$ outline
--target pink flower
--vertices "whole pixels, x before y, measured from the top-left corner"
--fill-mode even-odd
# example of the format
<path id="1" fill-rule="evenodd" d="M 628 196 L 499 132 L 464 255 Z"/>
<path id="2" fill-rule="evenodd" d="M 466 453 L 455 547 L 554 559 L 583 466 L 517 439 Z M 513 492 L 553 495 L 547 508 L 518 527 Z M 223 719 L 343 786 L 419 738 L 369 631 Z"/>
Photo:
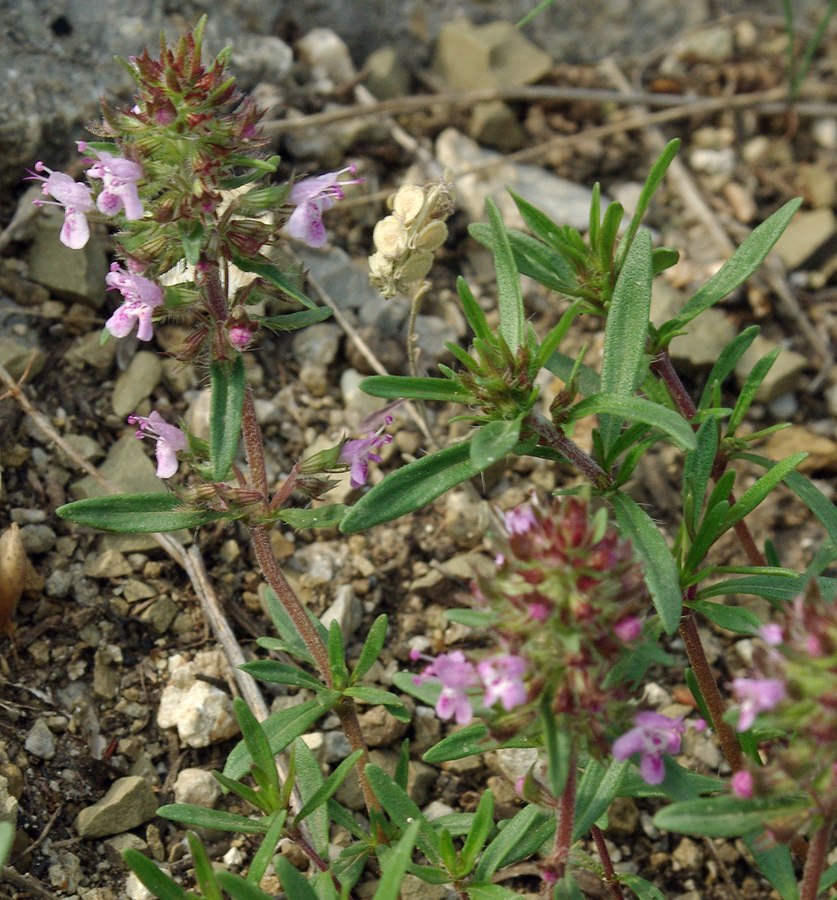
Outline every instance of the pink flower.
<path id="1" fill-rule="evenodd" d="M 759 628 L 758 633 L 764 642 L 770 646 L 778 646 L 784 641 L 783 629 L 779 624 L 773 623 L 767 623 Z"/>
<path id="2" fill-rule="evenodd" d="M 731 780 L 731 789 L 733 794 L 740 798 L 747 799 L 751 798 L 753 794 L 754 780 L 752 774 L 748 771 L 743 769 L 734 773 Z"/>
<path id="3" fill-rule="evenodd" d="M 471 702 L 466 692 L 479 686 L 479 679 L 474 665 L 466 659 L 461 651 L 440 654 L 426 667 L 422 673 L 414 677 L 415 684 L 422 684 L 433 677 L 442 683 L 442 689 L 435 707 L 437 715 L 444 720 L 454 717 L 458 725 L 467 725 L 473 716 Z"/>
<path id="4" fill-rule="evenodd" d="M 642 622 L 637 616 L 630 616 L 621 620 L 614 625 L 614 632 L 620 640 L 626 643 L 632 642 L 638 638 L 642 632 Z"/>
<path id="5" fill-rule="evenodd" d="M 163 303 L 163 289 L 154 282 L 138 274 L 121 269 L 118 263 L 113 263 L 105 280 L 109 287 L 120 291 L 123 297 L 123 303 L 105 323 L 105 328 L 116 338 L 126 337 L 137 324 L 137 336 L 140 340 L 147 341 L 153 337 L 152 324 L 153 310 Z"/>
<path id="6" fill-rule="evenodd" d="M 137 182 L 143 175 L 141 167 L 133 161 L 114 156 L 106 151 L 90 150 L 99 159 L 87 169 L 87 176 L 103 180 L 103 188 L 96 201 L 97 208 L 104 214 L 113 216 L 123 209 L 127 220 L 134 220 L 141 218 L 143 214 L 143 207 L 138 195 Z M 83 142 L 79 142 L 78 147 L 81 152 L 87 152 L 87 145 Z"/>
<path id="7" fill-rule="evenodd" d="M 163 479 L 171 477 L 177 471 L 178 463 L 176 453 L 187 449 L 188 441 L 183 431 L 176 426 L 170 424 L 155 410 L 147 417 L 140 416 L 133 414 L 127 418 L 128 423 L 138 425 L 137 438 L 151 437 L 156 440 L 157 477 Z"/>
<path id="8" fill-rule="evenodd" d="M 740 711 L 736 731 L 746 731 L 751 727 L 759 713 L 773 708 L 781 702 L 786 696 L 785 684 L 779 679 L 735 678 L 732 683 L 733 694 L 740 704 Z"/>
<path id="9" fill-rule="evenodd" d="M 504 522 L 506 530 L 510 535 L 520 535 L 528 533 L 537 523 L 532 507 L 528 504 L 511 509 L 504 514 Z"/>
<path id="10" fill-rule="evenodd" d="M 392 435 L 384 434 L 380 429 L 365 438 L 350 440 L 344 443 L 339 456 L 340 463 L 350 465 L 350 483 L 353 488 L 357 488 L 365 484 L 368 477 L 369 461 L 380 462 L 382 458 L 374 451 L 379 447 L 391 443 Z M 384 426 L 391 424 L 393 420 L 391 416 L 386 416 Z"/>
<path id="11" fill-rule="evenodd" d="M 638 713 L 634 719 L 634 727 L 616 740 L 613 746 L 613 755 L 615 759 L 623 761 L 635 754 L 640 754 L 640 771 L 644 780 L 651 785 L 657 785 L 663 782 L 665 775 L 663 757 L 666 753 L 675 753 L 680 750 L 681 736 L 686 729 L 681 719 L 675 719 L 650 711 Z"/>
<path id="12" fill-rule="evenodd" d="M 95 208 L 89 187 L 81 182 L 77 182 L 70 176 L 62 172 L 50 170 L 43 162 L 37 161 L 29 178 L 43 181 L 42 194 L 54 197 L 53 201 L 36 200 L 34 205 L 56 205 L 64 208 L 64 223 L 60 232 L 60 240 L 66 246 L 72 249 L 82 249 L 89 239 L 90 233 L 86 215 Z M 45 171 L 50 174 L 46 176 L 37 174 Z"/>
<path id="13" fill-rule="evenodd" d="M 483 706 L 490 707 L 499 701 L 504 709 L 508 711 L 524 703 L 527 698 L 527 691 L 522 679 L 527 669 L 527 661 L 521 657 L 512 655 L 502 655 L 485 659 L 478 663 L 476 668 L 485 688 Z"/>
<path id="14" fill-rule="evenodd" d="M 245 325 L 235 325 L 228 330 L 228 338 L 231 344 L 236 350 L 241 351 L 245 350 L 252 341 L 253 333 L 251 329 Z"/>
<path id="15" fill-rule="evenodd" d="M 314 248 L 320 248 L 326 244 L 326 233 L 322 218 L 324 212 L 333 207 L 336 200 L 344 199 L 343 186 L 359 183 L 361 179 L 338 181 L 338 177 L 345 172 L 354 173 L 355 167 L 351 165 L 339 171 L 301 180 L 292 187 L 289 196 L 289 201 L 296 205 L 287 222 L 287 230 L 289 235 Z"/>

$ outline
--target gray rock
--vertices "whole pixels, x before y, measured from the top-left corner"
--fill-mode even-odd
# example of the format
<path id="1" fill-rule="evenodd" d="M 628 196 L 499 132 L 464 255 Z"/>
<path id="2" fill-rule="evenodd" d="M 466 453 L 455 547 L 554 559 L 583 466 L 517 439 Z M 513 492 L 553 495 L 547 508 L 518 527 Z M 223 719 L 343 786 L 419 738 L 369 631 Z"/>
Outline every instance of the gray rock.
<path id="1" fill-rule="evenodd" d="M 376 99 L 383 100 L 406 95 L 409 91 L 411 83 L 411 77 L 409 69 L 403 65 L 396 49 L 391 46 L 386 46 L 374 51 L 367 57 L 364 69 L 366 73 L 365 86 Z"/>
<path id="2" fill-rule="evenodd" d="M 312 76 L 324 90 L 329 90 L 354 78 L 356 73 L 348 48 L 342 39 L 331 28 L 314 28 L 297 41 L 296 49 L 300 62 L 308 67 Z"/>
<path id="3" fill-rule="evenodd" d="M 197 768 L 186 768 L 180 771 L 174 784 L 174 794 L 175 802 L 193 804 L 208 808 L 213 808 L 221 796 L 221 788 L 218 782 L 208 771 Z"/>
<path id="4" fill-rule="evenodd" d="M 268 35 L 243 35 L 233 44 L 230 61 L 233 73 L 245 73 L 243 77 L 239 74 L 238 79 L 239 87 L 243 90 L 250 90 L 259 82 L 278 84 L 284 81 L 290 72 L 293 65 L 293 52 L 290 47 L 276 36 Z"/>
<path id="5" fill-rule="evenodd" d="M 301 363 L 315 363 L 326 366 L 334 362 L 337 355 L 342 334 L 340 327 L 330 322 L 325 322 L 308 327 L 296 332 L 292 339 L 292 347 L 295 359 Z"/>
<path id="6" fill-rule="evenodd" d="M 166 493 L 166 487 L 156 475 L 156 470 L 144 444 L 131 432 L 118 439 L 111 447 L 105 460 L 99 468 L 100 472 L 117 486 L 122 491 L 129 493 Z M 92 476 L 88 476 L 70 485 L 70 493 L 76 499 L 99 496 L 104 493 L 104 489 Z"/>
<path id="7" fill-rule="evenodd" d="M 130 832 L 126 832 L 117 835 L 104 841 L 105 855 L 108 861 L 113 865 L 124 865 L 123 854 L 125 850 L 131 849 L 139 852 L 144 853 L 148 850 L 148 843 L 137 835 Z M 90 895 L 86 894 L 84 900 L 88 900 Z"/>
<path id="8" fill-rule="evenodd" d="M 474 105 L 469 121 L 468 128 L 469 136 L 480 144 L 505 152 L 509 152 L 521 148 L 526 143 L 526 134 L 519 121 L 517 114 L 508 104 L 498 100 Z"/>
<path id="9" fill-rule="evenodd" d="M 103 798 L 95 804 L 80 811 L 76 820 L 76 829 L 82 838 L 95 838 L 113 835 L 128 831 L 152 819 L 156 813 L 157 802 L 153 791 L 148 781 L 140 776 L 126 776 L 115 781 Z"/>
<path id="10" fill-rule="evenodd" d="M 27 735 L 24 744 L 26 751 L 36 757 L 47 760 L 52 759 L 55 755 L 55 740 L 54 736 L 44 720 L 39 718 L 35 722 Z"/>
<path id="11" fill-rule="evenodd" d="M 75 892 L 82 880 L 83 874 L 79 857 L 68 850 L 56 849 L 50 855 L 50 864 L 47 871 L 47 875 L 50 885 L 54 888 L 58 888 L 71 892 Z"/>
<path id="12" fill-rule="evenodd" d="M 162 374 L 162 364 L 157 354 L 149 351 L 139 351 L 133 357 L 127 369 L 119 375 L 114 386 L 112 401 L 113 412 L 121 418 L 135 411 L 141 402 L 150 396 L 161 380 Z"/>
<path id="13" fill-rule="evenodd" d="M 179 605 L 170 597 L 165 595 L 160 597 L 144 610 L 140 616 L 141 621 L 149 623 L 158 636 L 164 634 L 171 626 L 180 611 Z"/>
<path id="14" fill-rule="evenodd" d="M 432 67 L 448 87 L 455 90 L 465 90 L 503 86 L 517 86 L 536 82 L 550 71 L 552 64 L 551 58 L 525 37 L 511 22 L 495 21 L 478 27 L 462 17 L 444 24 L 439 34 Z"/>
<path id="15" fill-rule="evenodd" d="M 351 746 L 348 740 L 341 730 L 325 732 L 323 753 L 324 761 L 328 764 L 333 764 L 338 763 L 350 755 L 351 751 Z"/>
<path id="16" fill-rule="evenodd" d="M 369 747 L 376 747 L 387 748 L 392 746 L 404 736 L 409 723 L 399 721 L 382 706 L 374 706 L 363 711 L 359 717 L 362 730 Z"/>
<path id="17" fill-rule="evenodd" d="M 52 207 L 43 209 L 38 219 L 39 227 L 28 254 L 29 276 L 32 280 L 46 287 L 57 297 L 70 301 L 79 302 L 97 309 L 103 305 L 106 291 L 105 277 L 108 269 L 106 253 L 101 243 L 93 237 L 82 250 L 73 250 L 63 245 L 58 237 L 63 218 L 52 214 Z"/>
<path id="18" fill-rule="evenodd" d="M 84 561 L 83 570 L 84 574 L 93 578 L 110 578 L 125 577 L 133 572 L 130 564 L 123 554 L 116 550 L 111 549 L 88 556 Z"/>
<path id="19" fill-rule="evenodd" d="M 30 524 L 23 526 L 20 530 L 20 535 L 23 546 L 27 553 L 34 554 L 40 554 L 48 552 L 55 546 L 56 536 L 53 530 L 49 526 L 42 524 Z"/>
<path id="20" fill-rule="evenodd" d="M 796 269 L 804 263 L 820 248 L 830 241 L 837 231 L 837 217 L 830 208 L 821 208 L 813 210 L 797 213 L 775 245 L 775 250 L 789 270 Z"/>
<path id="21" fill-rule="evenodd" d="M 117 341 L 108 339 L 105 343 L 101 343 L 101 331 L 89 333 L 78 338 L 67 352 L 65 359 L 67 363 L 78 368 L 90 367 L 104 372 L 109 370 L 113 364 L 117 348 Z"/>
<path id="22" fill-rule="evenodd" d="M 330 626 L 332 621 L 336 621 L 340 627 L 345 646 L 353 637 L 362 622 L 363 612 L 362 603 L 355 593 L 350 584 L 344 584 L 337 587 L 335 599 L 329 607 L 320 618 L 323 625 L 327 630 Z"/>
<path id="23" fill-rule="evenodd" d="M 46 357 L 43 351 L 38 347 L 25 342 L 19 338 L 0 336 L 0 362 L 15 380 L 19 379 L 29 366 L 30 379 L 38 375 L 45 365 Z M 32 359 L 32 363 L 30 367 L 30 359 Z"/>
<path id="24" fill-rule="evenodd" d="M 0 822 L 10 822 L 14 825 L 16 824 L 18 811 L 18 800 L 9 792 L 9 780 L 5 777 L 0 775 Z"/>
<path id="25" fill-rule="evenodd" d="M 591 190 L 556 176 L 545 169 L 536 166 L 503 162 L 501 154 L 482 148 L 465 135 L 453 128 L 445 128 L 436 140 L 436 154 L 440 163 L 455 173 L 473 166 L 492 164 L 491 168 L 458 178 L 456 185 L 456 201 L 471 221 L 482 221 L 485 216 L 484 207 L 486 198 L 490 197 L 498 204 L 506 226 L 520 228 L 525 227 L 515 204 L 508 192 L 510 188 L 543 211 L 560 225 L 568 225 L 585 231 L 589 222 Z M 610 200 L 603 196 L 601 200 L 603 207 Z"/>

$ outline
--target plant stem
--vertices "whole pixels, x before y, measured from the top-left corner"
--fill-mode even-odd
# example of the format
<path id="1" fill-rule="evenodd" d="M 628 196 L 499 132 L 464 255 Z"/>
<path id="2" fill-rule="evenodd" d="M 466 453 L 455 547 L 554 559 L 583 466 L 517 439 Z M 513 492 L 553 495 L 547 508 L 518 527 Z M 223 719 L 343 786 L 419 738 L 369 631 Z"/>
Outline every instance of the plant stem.
<path id="1" fill-rule="evenodd" d="M 703 698 L 710 713 L 711 723 L 717 734 L 723 754 L 733 771 L 737 771 L 742 768 L 742 755 L 736 732 L 723 719 L 726 707 L 707 659 L 699 635 L 694 612 L 690 609 L 684 609 L 679 628 L 690 664 L 697 680 Z"/>
<path id="2" fill-rule="evenodd" d="M 819 895 L 819 882 L 826 863 L 827 854 L 830 848 L 829 841 L 835 822 L 833 817 L 826 820 L 814 835 L 809 845 L 799 894 L 800 900 L 815 900 Z"/>
<path id="3" fill-rule="evenodd" d="M 604 880 L 607 885 L 613 900 L 624 900 L 624 895 L 621 889 L 621 885 L 615 879 L 616 875 L 604 837 L 600 829 L 596 825 L 592 825 L 590 831 L 602 864 L 604 875 Z"/>
<path id="4" fill-rule="evenodd" d="M 429 281 L 425 280 L 416 287 L 411 300 L 408 328 L 407 344 L 409 368 L 411 376 L 417 377 L 418 371 L 418 357 L 417 336 L 415 328 L 417 319 L 421 304 L 423 298 L 431 286 Z"/>
<path id="5" fill-rule="evenodd" d="M 577 754 L 572 750 L 569 760 L 566 783 L 559 801 L 557 826 L 554 851 L 550 863 L 558 879 L 563 879 L 569 858 L 572 840 L 576 794 L 576 780 Z"/>
<path id="6" fill-rule="evenodd" d="M 610 483 L 610 478 L 594 459 L 563 434 L 560 430 L 538 413 L 531 413 L 524 423 L 533 431 L 549 446 L 557 450 L 573 465 L 596 487 L 600 489 L 606 489 Z"/>
<path id="7" fill-rule="evenodd" d="M 281 602 L 310 653 L 326 686 L 333 689 L 334 682 L 327 650 L 302 603 L 287 580 L 275 556 L 270 539 L 270 526 L 252 524 L 250 528 L 251 539 L 258 564 L 267 582 Z M 250 482 L 262 494 L 266 508 L 268 504 L 268 487 L 261 430 L 256 417 L 252 394 L 249 387 L 245 393 L 242 415 L 242 432 L 250 470 Z M 363 751 L 357 766 L 358 779 L 365 802 L 369 811 L 380 809 L 380 804 L 372 791 L 365 774 L 365 767 L 368 762 L 368 752 L 353 699 L 344 698 L 334 707 L 352 749 Z"/>

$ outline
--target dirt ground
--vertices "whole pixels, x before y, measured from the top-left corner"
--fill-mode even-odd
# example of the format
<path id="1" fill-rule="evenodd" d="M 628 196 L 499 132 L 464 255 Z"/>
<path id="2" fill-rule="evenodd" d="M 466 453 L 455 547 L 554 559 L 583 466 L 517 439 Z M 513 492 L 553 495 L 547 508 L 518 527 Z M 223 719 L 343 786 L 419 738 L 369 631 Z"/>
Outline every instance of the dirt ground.
<path id="1" fill-rule="evenodd" d="M 40 431 L 35 417 L 9 397 L 0 401 L 0 525 L 21 524 L 32 569 L 29 586 L 14 616 L 16 639 L 0 638 L 0 772 L 19 804 L 15 849 L 0 885 L 0 897 L 124 897 L 127 873 L 110 838 L 80 839 L 75 826 L 78 811 L 98 801 L 115 779 L 131 772 L 151 779 L 159 805 L 171 802 L 176 775 L 185 768 L 221 769 L 235 738 L 196 748 L 183 745 L 174 729 L 159 727 L 156 716 L 170 658 L 216 647 L 184 568 L 152 543 L 119 546 L 53 515 L 85 472 Z M 683 179 L 663 187 L 648 218 L 659 239 L 684 254 L 668 286 L 686 292 L 708 276 L 725 254 L 718 234 L 734 243 L 792 196 L 803 196 L 805 213 L 834 209 L 836 37 L 832 34 L 815 60 L 798 109 L 734 102 L 736 97 L 786 86 L 781 31 L 754 23 L 755 40 L 720 61 L 684 58 L 674 72 L 660 67 L 666 53 L 618 63 L 635 91 L 729 98 L 728 104 L 663 120 L 642 106 L 560 97 L 559 87 L 615 90 L 611 69 L 558 65 L 540 85 L 556 87 L 556 99 L 511 98 L 533 164 L 588 187 L 598 179 L 606 193 L 642 179 L 655 155 L 654 132 L 684 140 L 681 155 L 696 191 L 697 202 Z M 398 522 L 346 540 L 331 532 L 277 531 L 275 545 L 300 593 L 319 615 L 333 604 L 339 586 L 349 585 L 361 614 L 348 655 L 354 654 L 374 617 L 385 611 L 392 627 L 376 677 L 387 686 L 395 670 L 410 668 L 408 639 L 425 634 L 436 651 L 474 641 L 463 629 L 444 623 L 443 610 L 461 604 L 476 556 L 491 557 L 485 508 L 464 490 Z M 94 361 L 71 351 L 103 325 L 104 313 L 59 298 L 27 278 L 28 240 L 15 239 L 0 258 L 0 331 L 40 352 L 43 364 L 22 389 L 34 408 L 82 457 L 97 465 L 127 427 L 113 409 L 114 383 L 130 359 L 131 345 Z M 783 392 L 754 408 L 753 429 L 790 420 L 797 445 L 784 445 L 782 455 L 822 442 L 807 472 L 828 492 L 836 469 L 834 374 L 822 352 L 837 341 L 834 233 L 786 271 L 781 264 L 761 274 L 722 304 L 723 317 L 737 329 L 759 323 L 767 339 L 807 359 Z M 616 805 L 607 834 L 616 864 L 653 881 L 667 898 L 765 898 L 776 896 L 752 869 L 742 842 L 697 840 L 658 832 L 649 821 L 655 804 L 626 800 Z M 346 426 L 343 372 L 363 365 L 351 336 L 343 336 L 322 388 L 303 383 L 292 337 L 269 337 L 248 358 L 251 382 L 264 405 L 264 428 L 271 466 L 285 472 L 319 433 L 337 437 Z M 256 653 L 255 637 L 272 633 L 258 598 L 260 580 L 243 528 L 205 528 L 193 536 L 244 653 Z M 438 800 L 457 810 L 472 810 L 487 782 L 505 811 L 518 802 L 494 760 L 448 764 L 424 776 L 422 805 Z M 816 524 L 790 496 L 779 492 L 752 516 L 757 541 L 772 535 L 785 565 L 804 566 L 822 538 Z M 467 218 L 458 212 L 436 269 L 425 312 L 443 319 L 459 272 L 490 297 L 484 258 L 466 233 Z M 573 473 L 536 461 L 519 460 L 491 471 L 474 489 L 480 498 L 503 508 L 523 499 L 533 483 L 542 492 L 573 482 Z M 387 138 L 353 145 L 351 156 L 363 159 L 368 183 L 394 189 L 413 158 L 391 129 Z M 333 242 L 357 260 L 371 253 L 371 230 L 383 204 L 363 202 L 362 194 L 329 222 Z M 633 492 L 664 518 L 678 500 L 678 462 L 663 453 L 643 462 Z M 132 831 L 148 853 L 191 886 L 182 829 L 158 817 Z M 444 127 L 468 128 L 469 109 L 440 103 L 394 116 L 398 126 L 426 149 Z M 705 624 L 710 658 L 722 683 L 746 670 L 747 648 L 731 635 Z M 169 368 L 152 392 L 154 405 L 189 418 L 182 390 L 201 386 Z M 388 472 L 420 452 L 426 440 L 406 416 L 381 468 Z M 558 320 L 563 302 L 529 285 L 526 299 L 539 332 Z M 251 841 L 212 836 L 211 855 L 237 870 L 246 869 Z M 668 646 L 680 665 L 651 676 L 671 702 L 683 702 L 683 649 L 675 639 Z M 681 762 L 711 775 L 721 763 L 710 739 L 688 739 Z M 427 414 L 432 433 L 443 444 L 462 429 L 441 406 L 430 405 Z M 506 884 L 524 895 L 536 895 L 539 881 L 534 867 L 520 866 Z M 379 752 L 391 755 L 405 736 L 390 722 L 375 730 Z M 708 366 L 687 359 L 681 367 L 688 389 L 698 395 Z M 406 732 L 420 750 L 447 729 L 421 722 Z M 732 538 L 717 548 L 718 560 L 742 561 Z M 577 342 L 599 340 L 596 322 L 584 323 Z M 30 740 L 37 721 L 47 726 L 53 744 Z M 394 350 L 389 368 L 404 371 L 404 357 Z M 617 125 L 636 116 L 647 118 L 639 128 Z M 214 681 L 231 694 L 235 682 L 224 676 Z M 268 704 L 294 702 L 265 690 Z M 598 885 L 584 883 L 590 897 L 605 896 Z M 317 726 L 325 737 L 337 725 L 329 720 Z M 154 348 L 166 352 L 165 330 Z M 383 356 L 389 344 L 372 345 Z M 368 883 L 357 896 L 372 896 Z"/>

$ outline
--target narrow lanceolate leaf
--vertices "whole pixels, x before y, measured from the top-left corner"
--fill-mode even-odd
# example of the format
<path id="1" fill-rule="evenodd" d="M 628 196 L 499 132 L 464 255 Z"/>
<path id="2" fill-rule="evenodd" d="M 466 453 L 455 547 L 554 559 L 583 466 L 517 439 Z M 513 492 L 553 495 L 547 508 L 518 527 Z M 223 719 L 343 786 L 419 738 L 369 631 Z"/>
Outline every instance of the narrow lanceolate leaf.
<path id="1" fill-rule="evenodd" d="M 388 625 L 388 618 L 386 614 L 381 614 L 376 618 L 368 632 L 359 657 L 350 676 L 350 684 L 354 684 L 364 677 L 377 659 L 385 643 Z"/>
<path id="2" fill-rule="evenodd" d="M 164 873 L 153 861 L 136 850 L 129 849 L 124 851 L 123 858 L 126 863 L 152 895 L 160 900 L 186 900 L 186 891 Z M 0 823 L 1 828 L 7 823 Z M 12 826 L 11 831 L 15 831 Z"/>
<path id="3" fill-rule="evenodd" d="M 235 814 L 220 810 L 209 809 L 188 804 L 170 804 L 159 808 L 156 812 L 158 816 L 180 822 L 192 826 L 248 834 L 264 834 L 268 828 L 268 818 L 252 819 L 246 816 Z"/>
<path id="4" fill-rule="evenodd" d="M 494 262 L 497 279 L 498 299 L 498 307 L 500 322 L 500 331 L 511 352 L 515 354 L 522 341 L 524 330 L 524 309 L 520 279 L 511 247 L 499 210 L 492 200 L 486 199 L 486 210 L 492 231 Z"/>
<path id="5" fill-rule="evenodd" d="M 642 379 L 651 299 L 651 235 L 646 231 L 638 234 L 631 247 L 617 281 L 608 312 L 605 330 L 601 379 L 601 392 L 605 394 L 623 398 L 632 396 Z M 609 416 L 602 419 L 600 429 L 604 446 L 608 448 L 618 435 L 622 422 L 619 417 Z"/>
<path id="6" fill-rule="evenodd" d="M 382 876 L 373 896 L 373 900 L 397 900 L 401 896 L 401 885 L 412 855 L 421 821 L 416 820 L 409 824 L 394 849 L 384 857 L 382 868 Z"/>
<path id="7" fill-rule="evenodd" d="M 677 447 L 683 450 L 693 450 L 696 446 L 695 435 L 689 423 L 679 413 L 658 404 L 639 397 L 621 397 L 603 393 L 581 401 L 569 410 L 570 422 L 588 415 L 613 415 L 623 420 L 651 425 L 668 436 Z"/>
<path id="8" fill-rule="evenodd" d="M 350 508 L 343 504 L 330 504 L 324 506 L 302 509 L 286 509 L 278 512 L 275 516 L 295 529 L 338 527 L 345 513 Z"/>
<path id="9" fill-rule="evenodd" d="M 464 278 L 460 276 L 456 282 L 456 287 L 466 320 L 477 338 L 489 342 L 493 341 L 493 333 L 484 312 L 477 301 Z"/>
<path id="10" fill-rule="evenodd" d="M 332 316 L 332 310 L 327 307 L 318 307 L 313 309 L 307 309 L 290 313 L 258 318 L 257 321 L 263 326 L 277 332 L 287 332 L 296 330 L 325 321 Z"/>
<path id="11" fill-rule="evenodd" d="M 209 443 L 213 478 L 217 481 L 225 480 L 236 455 L 241 431 L 241 421 L 245 387 L 245 377 L 243 355 L 238 354 L 232 364 L 227 361 L 213 361 L 210 365 L 211 397 L 210 410 L 210 428 Z"/>
<path id="12" fill-rule="evenodd" d="M 340 524 L 340 530 L 347 534 L 364 531 L 372 527 L 398 518 L 426 505 L 446 491 L 478 474 L 484 468 L 474 464 L 470 455 L 470 442 L 466 441 L 420 459 L 393 472 L 361 498 L 350 510 Z"/>
<path id="13" fill-rule="evenodd" d="M 781 235 L 801 204 L 801 199 L 797 198 L 789 201 L 753 231 L 724 265 L 686 304 L 674 320 L 661 329 L 661 333 L 671 334 L 680 329 L 702 312 L 721 300 L 739 286 L 756 271 Z"/>
<path id="14" fill-rule="evenodd" d="M 293 865 L 286 857 L 279 855 L 274 859 L 274 867 L 283 889 L 286 897 L 292 897 L 296 900 L 319 900 L 318 895 L 305 877 Z"/>
<path id="15" fill-rule="evenodd" d="M 256 767 L 260 768 L 264 782 L 263 788 L 268 795 L 268 800 L 277 800 L 280 792 L 280 785 L 274 757 L 263 729 L 243 699 L 239 697 L 234 700 L 234 714 L 241 730 L 243 739 Z"/>
<path id="16" fill-rule="evenodd" d="M 364 379 L 360 384 L 361 389 L 372 396 L 393 400 L 400 399 L 433 400 L 447 402 L 467 403 L 471 396 L 458 382 L 445 378 L 394 376 L 371 376 Z"/>
<path id="17" fill-rule="evenodd" d="M 474 871 L 474 880 L 489 880 L 501 867 L 511 864 L 535 852 L 554 831 L 556 826 L 555 816 L 531 803 L 515 815 L 489 844 L 483 853 Z"/>
<path id="18" fill-rule="evenodd" d="M 487 468 L 510 454 L 518 442 L 523 418 L 519 417 L 513 420 L 501 420 L 493 421 L 481 427 L 471 440 L 470 458 L 472 463 L 481 470 Z"/>
<path id="19" fill-rule="evenodd" d="M 808 456 L 807 452 L 800 452 L 790 456 L 774 465 L 769 471 L 748 488 L 729 510 L 723 524 L 724 530 L 730 528 L 757 507 L 774 488 Z"/>
<path id="20" fill-rule="evenodd" d="M 638 504 L 625 494 L 618 492 L 612 498 L 617 521 L 624 537 L 630 540 L 644 565 L 644 575 L 656 610 L 667 633 L 672 635 L 678 627 L 682 608 L 682 597 L 677 564 L 660 531 Z"/>
<path id="21" fill-rule="evenodd" d="M 177 496 L 169 493 L 145 493 L 107 496 L 76 501 L 60 507 L 56 510 L 58 516 L 74 523 L 116 533 L 142 533 L 175 531 L 184 528 L 191 528 L 224 518 L 223 512 L 186 508 Z"/>
<path id="22" fill-rule="evenodd" d="M 398 786 L 390 776 L 378 767 L 370 764 L 366 766 L 366 772 L 371 788 L 391 819 L 400 827 L 405 829 L 415 821 L 420 822 L 416 842 L 420 850 L 433 863 L 438 865 L 440 861 L 438 835 L 420 810 L 403 789 Z"/>
<path id="23" fill-rule="evenodd" d="M 309 298 L 295 287 L 289 279 L 274 265 L 265 259 L 254 259 L 241 256 L 237 254 L 233 254 L 232 260 L 236 267 L 243 271 L 255 273 L 271 282 L 282 290 L 287 295 L 309 309 L 318 309 L 317 305 Z"/>
<path id="24" fill-rule="evenodd" d="M 690 534 L 694 534 L 699 523 L 707 487 L 718 448 L 719 430 L 718 421 L 711 417 L 705 420 L 695 435 L 697 447 L 686 455 L 683 471 L 683 504 L 686 517 L 686 524 Z"/>
<path id="25" fill-rule="evenodd" d="M 677 802 L 659 811 L 654 817 L 654 825 L 665 830 L 711 837 L 737 837 L 760 830 L 774 820 L 786 817 L 807 808 L 811 801 L 801 795 L 764 800 L 760 799 L 742 799 L 734 797 L 703 798 L 682 802 Z"/>

